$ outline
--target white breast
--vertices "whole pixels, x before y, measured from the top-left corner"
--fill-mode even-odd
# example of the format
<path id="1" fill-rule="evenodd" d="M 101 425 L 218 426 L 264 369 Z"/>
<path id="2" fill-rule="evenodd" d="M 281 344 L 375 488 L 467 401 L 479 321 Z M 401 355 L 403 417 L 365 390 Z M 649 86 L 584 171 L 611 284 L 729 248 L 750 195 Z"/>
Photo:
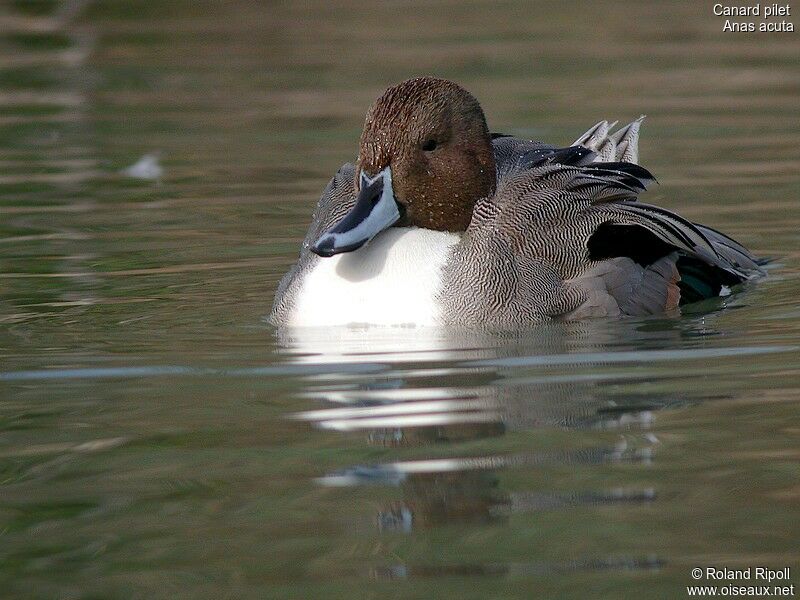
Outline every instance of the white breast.
<path id="1" fill-rule="evenodd" d="M 391 228 L 381 233 L 366 246 L 356 251 L 318 259 L 310 272 L 306 274 L 289 322 L 292 326 L 325 326 L 362 324 L 385 325 L 436 325 L 439 319 L 439 310 L 435 299 L 440 287 L 441 271 L 449 256 L 450 249 L 461 240 L 458 234 L 415 228 Z"/>

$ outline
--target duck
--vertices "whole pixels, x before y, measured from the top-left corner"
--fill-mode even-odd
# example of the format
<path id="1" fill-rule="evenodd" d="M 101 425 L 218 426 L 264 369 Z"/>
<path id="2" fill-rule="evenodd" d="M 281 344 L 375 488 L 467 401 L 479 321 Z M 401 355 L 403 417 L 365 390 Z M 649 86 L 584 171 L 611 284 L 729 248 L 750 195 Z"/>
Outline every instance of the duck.
<path id="1" fill-rule="evenodd" d="M 607 120 L 597 123 L 566 148 L 490 131 L 478 100 L 453 81 L 435 77 L 416 77 L 391 86 L 368 109 L 355 163 L 345 163 L 328 183 L 319 200 L 296 261 L 278 284 L 268 321 L 277 327 L 378 326 L 453 326 L 510 329 L 555 319 L 568 321 L 604 317 L 635 317 L 675 312 L 687 304 L 727 294 L 735 287 L 764 275 L 763 262 L 730 237 L 710 227 L 694 223 L 669 210 L 640 202 L 638 196 L 656 180 L 639 162 L 638 141 L 642 117 L 617 130 Z"/>

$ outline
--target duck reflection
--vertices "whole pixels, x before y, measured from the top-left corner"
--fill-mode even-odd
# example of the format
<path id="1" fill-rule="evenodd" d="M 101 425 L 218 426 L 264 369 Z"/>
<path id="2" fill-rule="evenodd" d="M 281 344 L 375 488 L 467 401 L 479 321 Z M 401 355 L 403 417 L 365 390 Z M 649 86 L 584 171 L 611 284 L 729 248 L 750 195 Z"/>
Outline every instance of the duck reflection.
<path id="1" fill-rule="evenodd" d="M 672 396 L 649 393 L 620 394 L 619 388 L 643 376 L 629 366 L 647 359 L 646 352 L 621 363 L 612 359 L 628 344 L 656 349 L 663 346 L 664 336 L 679 337 L 687 333 L 671 325 L 639 327 L 617 323 L 552 324 L 519 334 L 493 335 L 486 333 L 427 330 L 356 330 L 280 332 L 282 351 L 294 362 L 309 363 L 372 362 L 386 367 L 375 374 L 341 377 L 309 378 L 304 396 L 320 401 L 323 407 L 293 415 L 322 429 L 346 432 L 362 432 L 368 444 L 398 449 L 398 454 L 428 447 L 430 457 L 371 465 L 354 465 L 320 476 L 317 483 L 327 486 L 385 485 L 399 488 L 399 498 L 384 504 L 373 518 L 378 531 L 406 533 L 452 523 L 486 524 L 505 521 L 512 513 L 551 510 L 578 505 L 652 502 L 657 497 L 655 488 L 616 488 L 558 493 L 547 490 L 504 490 L 499 473 L 504 469 L 550 469 L 566 465 L 588 467 L 618 462 L 649 463 L 659 442 L 650 430 L 657 410 L 686 401 Z M 613 441 L 609 444 L 574 448 L 558 446 L 532 451 L 519 442 L 531 434 L 580 429 L 614 433 L 589 438 Z M 493 441 L 514 434 L 514 444 Z M 653 374 L 648 368 L 647 381 L 653 382 Z"/>

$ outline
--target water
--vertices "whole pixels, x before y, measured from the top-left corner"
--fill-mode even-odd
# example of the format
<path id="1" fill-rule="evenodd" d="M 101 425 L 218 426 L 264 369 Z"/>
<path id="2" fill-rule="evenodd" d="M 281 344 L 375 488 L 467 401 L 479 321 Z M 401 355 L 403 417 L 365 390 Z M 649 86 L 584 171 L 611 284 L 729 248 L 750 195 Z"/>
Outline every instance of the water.
<path id="1" fill-rule="evenodd" d="M 563 8 L 515 3 L 363 4 L 138 3 L 41 0 L 0 5 L 0 566 L 2 597 L 61 598 L 193 597 L 382 598 L 685 597 L 692 567 L 790 567 L 798 585 L 800 472 L 800 210 L 800 67 L 797 35 L 727 35 L 703 3 L 573 3 Z M 630 119 L 646 112 L 641 156 L 662 182 L 647 199 L 723 230 L 774 261 L 768 280 L 678 317 L 546 325 L 502 335 L 433 330 L 275 332 L 264 322 L 277 282 L 295 256 L 314 203 L 331 174 L 354 155 L 365 108 L 386 85 L 423 72 L 457 79 L 481 99 L 493 129 L 567 143 L 600 118 Z"/>

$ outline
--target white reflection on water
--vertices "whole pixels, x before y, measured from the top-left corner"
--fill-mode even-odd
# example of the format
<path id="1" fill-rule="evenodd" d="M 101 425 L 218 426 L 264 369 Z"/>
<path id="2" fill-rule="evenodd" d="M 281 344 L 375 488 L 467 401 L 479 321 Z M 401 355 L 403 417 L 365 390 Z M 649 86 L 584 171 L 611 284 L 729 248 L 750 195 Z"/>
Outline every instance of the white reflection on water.
<path id="1" fill-rule="evenodd" d="M 622 405 L 606 392 L 616 384 L 668 377 L 633 367 L 685 362 L 699 365 L 708 360 L 798 351 L 796 346 L 724 347 L 690 347 L 662 350 L 664 339 L 681 342 L 682 331 L 671 328 L 644 333 L 629 325 L 591 323 L 576 325 L 551 324 L 524 332 L 494 334 L 487 332 L 430 328 L 305 328 L 278 331 L 279 350 L 288 360 L 288 365 L 337 366 L 381 363 L 387 367 L 381 375 L 355 379 L 349 376 L 308 380 L 298 395 L 334 405 L 291 415 L 321 428 L 341 431 L 372 430 L 372 439 L 403 441 L 408 429 L 496 423 L 505 431 L 557 426 L 602 428 L 647 427 L 653 421 L 653 410 L 684 402 L 673 395 L 646 394 L 628 397 Z M 649 349 L 627 350 L 626 343 L 641 346 L 651 337 Z"/>
<path id="2" fill-rule="evenodd" d="M 497 343 L 491 336 L 477 332 L 431 327 L 332 327 L 328 328 L 286 328 L 278 331 L 279 350 L 288 355 L 293 363 L 336 363 L 359 362 L 380 357 L 380 361 L 386 363 L 421 361 L 453 361 L 479 358 L 486 353 L 486 346 L 492 347 Z"/>
<path id="3" fill-rule="evenodd" d="M 501 334 L 443 329 L 301 329 L 278 332 L 279 351 L 291 366 L 383 364 L 385 372 L 335 377 L 307 376 L 296 395 L 321 405 L 290 416 L 320 429 L 348 434 L 341 443 L 352 446 L 354 439 L 402 452 L 409 448 L 423 449 L 427 456 L 345 466 L 317 476 L 316 483 L 324 487 L 389 486 L 401 497 L 382 506 L 373 517 L 377 531 L 408 534 L 441 524 L 506 521 L 513 513 L 561 509 L 573 506 L 656 502 L 657 488 L 598 488 L 564 492 L 540 487 L 541 481 L 528 489 L 503 489 L 496 474 L 505 469 L 534 473 L 566 467 L 588 469 L 623 463 L 646 468 L 651 465 L 661 440 L 651 431 L 660 410 L 698 401 L 674 390 L 672 380 L 717 361 L 741 357 L 797 352 L 797 346 L 721 346 L 716 336 L 702 335 L 673 323 L 600 322 L 579 324 L 548 324 L 529 331 Z M 579 435 L 580 447 L 540 447 L 538 440 L 554 431 L 570 432 L 577 429 L 602 432 L 600 437 Z M 504 437 L 511 433 L 533 442 L 531 447 L 502 452 Z M 620 386 L 631 386 L 635 391 L 619 394 Z"/>

